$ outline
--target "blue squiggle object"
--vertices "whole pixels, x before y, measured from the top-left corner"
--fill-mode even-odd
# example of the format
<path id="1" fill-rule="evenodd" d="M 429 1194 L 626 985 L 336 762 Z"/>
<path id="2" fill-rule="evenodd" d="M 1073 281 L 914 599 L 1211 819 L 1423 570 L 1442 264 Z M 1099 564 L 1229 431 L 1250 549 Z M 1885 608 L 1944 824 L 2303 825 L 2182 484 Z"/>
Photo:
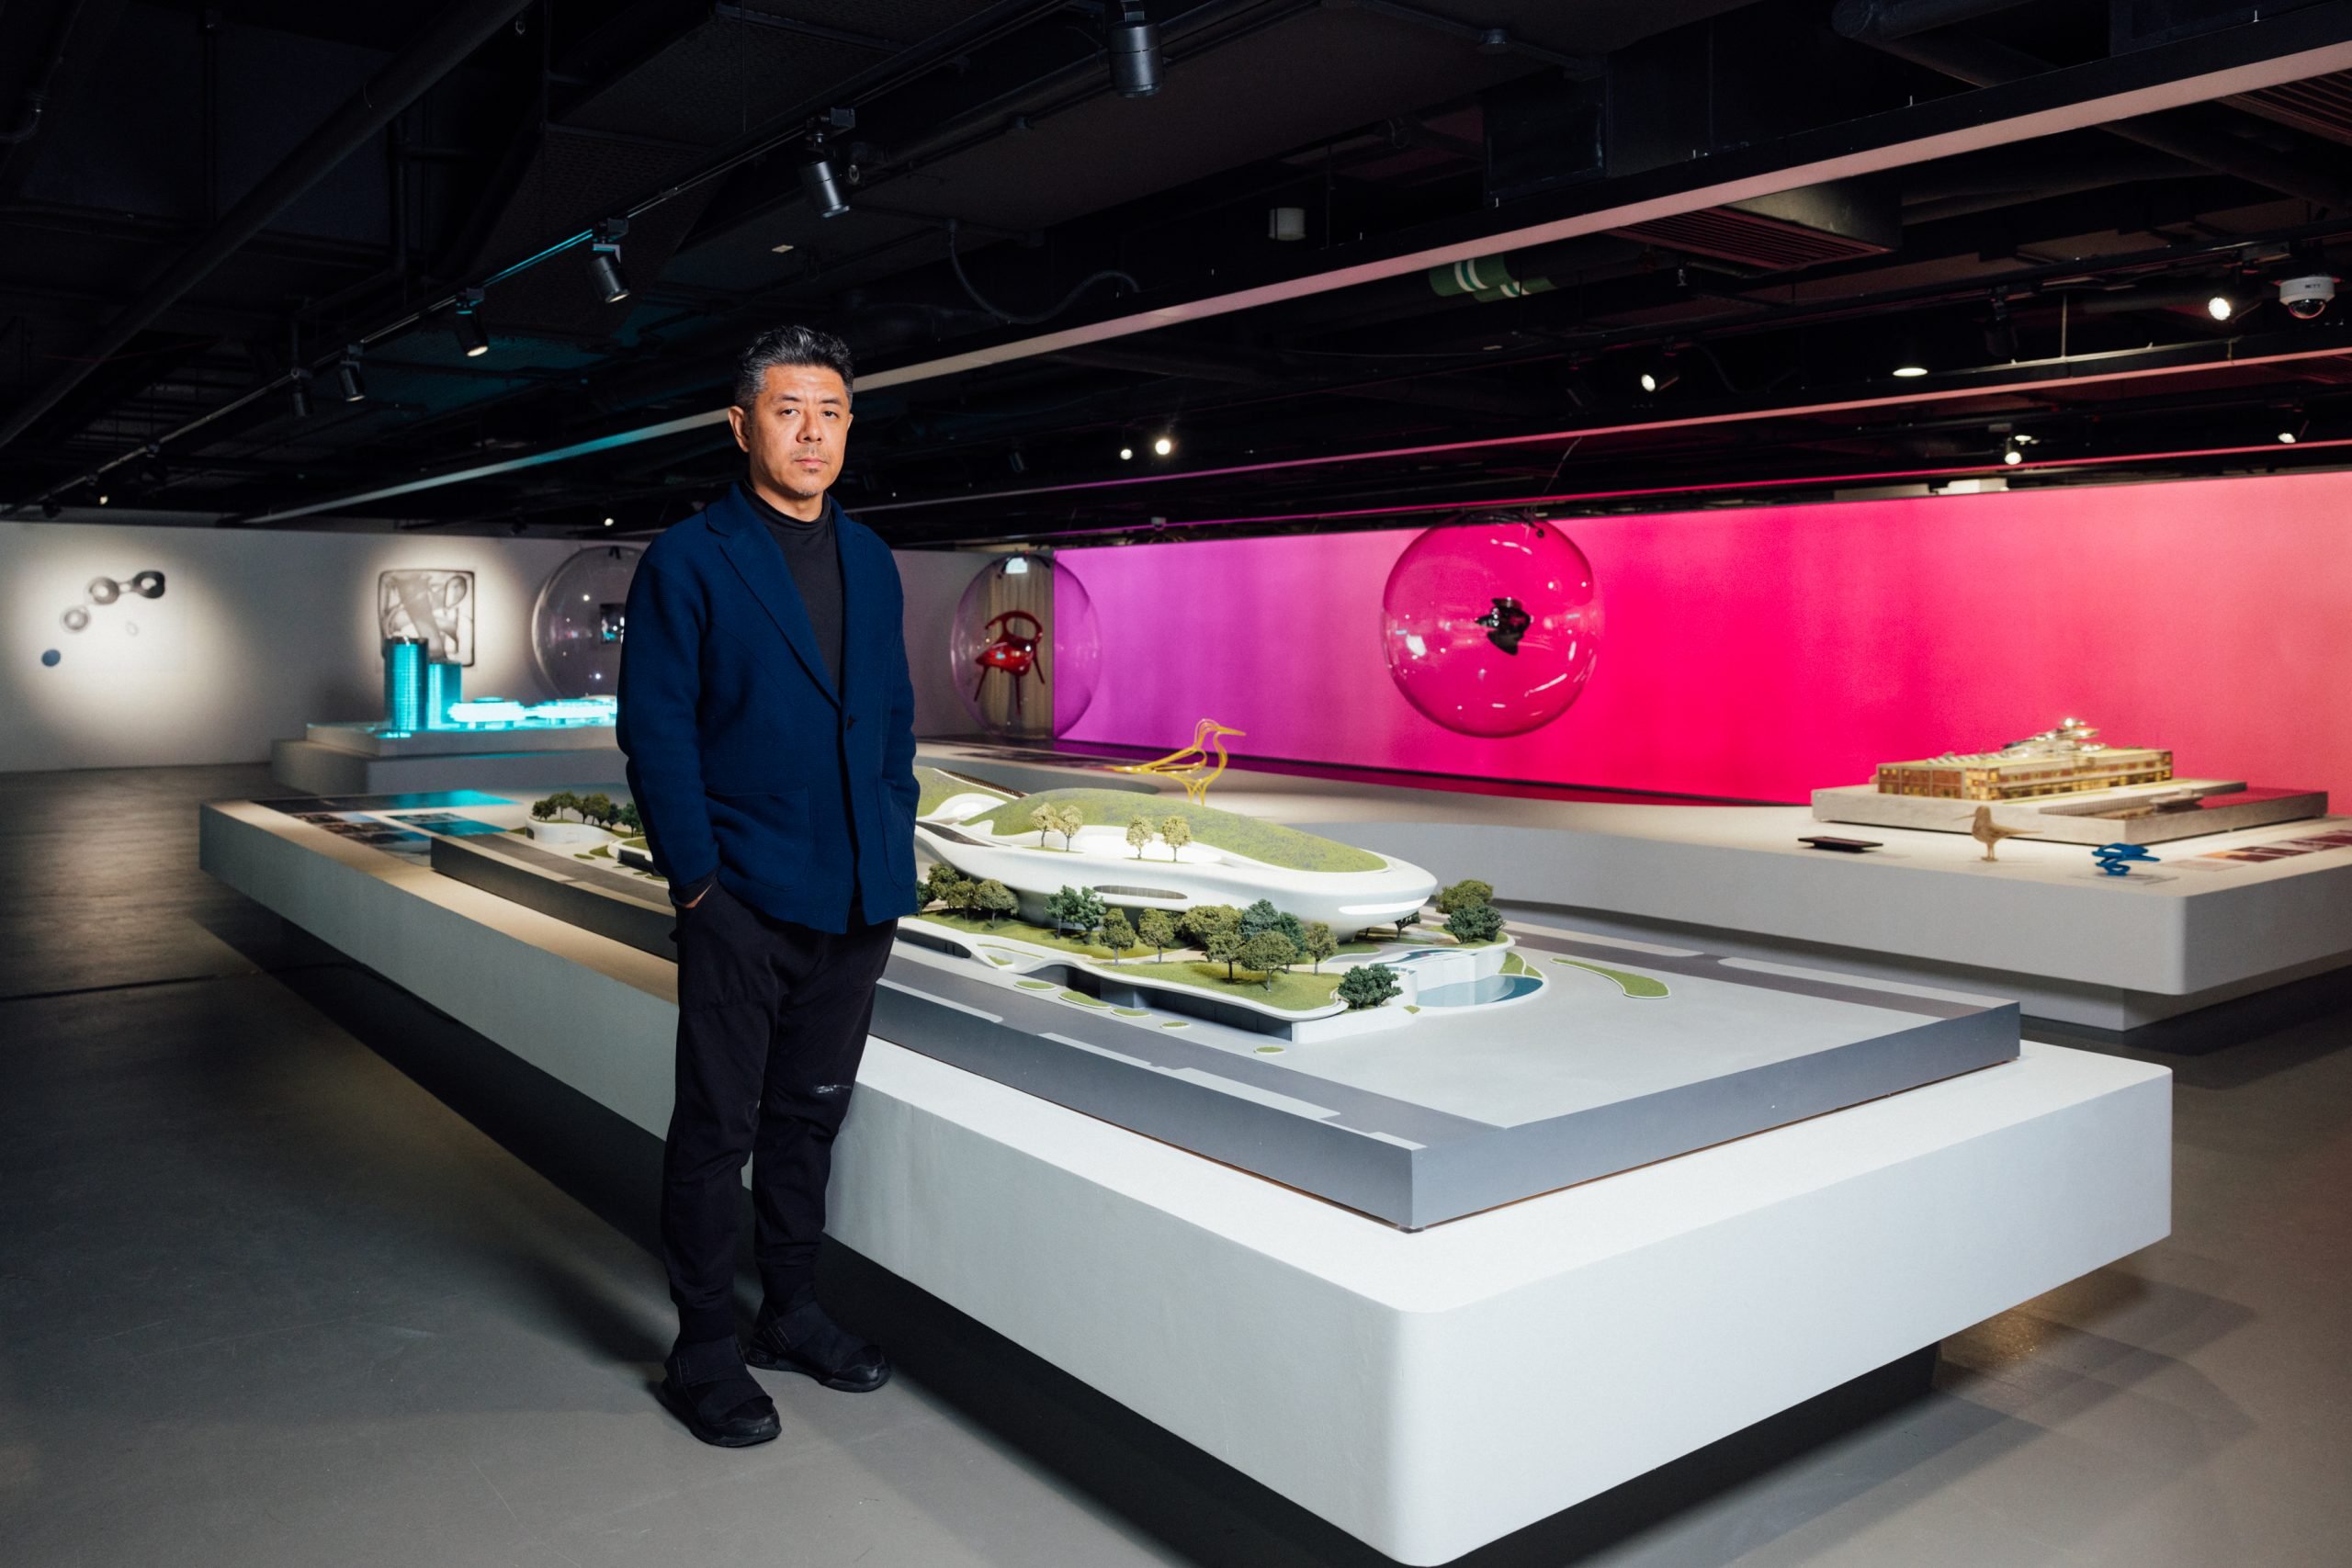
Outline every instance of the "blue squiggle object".
<path id="1" fill-rule="evenodd" d="M 2117 876 L 2129 875 L 2132 863 L 2159 863 L 2159 860 L 2142 846 L 2120 842 L 2108 844 L 2095 849 L 2092 853 L 2101 871 L 2109 875 Z"/>

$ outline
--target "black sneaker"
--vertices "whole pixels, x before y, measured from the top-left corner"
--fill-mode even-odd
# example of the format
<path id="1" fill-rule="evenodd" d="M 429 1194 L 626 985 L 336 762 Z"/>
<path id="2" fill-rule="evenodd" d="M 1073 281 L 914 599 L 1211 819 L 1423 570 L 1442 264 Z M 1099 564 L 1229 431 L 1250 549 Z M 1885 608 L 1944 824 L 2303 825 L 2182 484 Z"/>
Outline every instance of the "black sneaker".
<path id="1" fill-rule="evenodd" d="M 732 1336 L 727 1338 L 675 1347 L 665 1363 L 665 1377 L 658 1391 L 664 1404 L 705 1443 L 728 1448 L 751 1447 L 772 1440 L 780 1436 L 780 1421 L 772 1400 L 746 1371 L 741 1349 Z"/>
<path id="2" fill-rule="evenodd" d="M 785 1312 L 763 1306 L 754 1335 L 743 1349 L 746 1359 L 756 1368 L 798 1371 L 836 1391 L 862 1393 L 879 1389 L 891 1377 L 891 1365 L 880 1347 L 865 1342 L 836 1325 L 812 1298 Z"/>

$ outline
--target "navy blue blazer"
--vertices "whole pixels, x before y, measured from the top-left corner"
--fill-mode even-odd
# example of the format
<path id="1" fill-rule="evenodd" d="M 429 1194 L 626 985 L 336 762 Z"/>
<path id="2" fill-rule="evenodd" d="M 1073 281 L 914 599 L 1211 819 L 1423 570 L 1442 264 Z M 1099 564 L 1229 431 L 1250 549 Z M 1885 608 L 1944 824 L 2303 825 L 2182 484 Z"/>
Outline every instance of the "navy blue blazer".
<path id="1" fill-rule="evenodd" d="M 844 604 L 841 689 L 830 678 L 799 593 L 767 527 L 735 491 L 666 531 L 644 553 L 628 596 L 616 734 L 655 866 L 678 887 L 717 873 L 726 890 L 775 919 L 835 933 L 847 930 L 854 894 L 869 923 L 918 908 L 912 833 L 918 790 L 913 774 L 912 694 L 903 637 L 901 584 L 888 546 L 831 502 Z"/>

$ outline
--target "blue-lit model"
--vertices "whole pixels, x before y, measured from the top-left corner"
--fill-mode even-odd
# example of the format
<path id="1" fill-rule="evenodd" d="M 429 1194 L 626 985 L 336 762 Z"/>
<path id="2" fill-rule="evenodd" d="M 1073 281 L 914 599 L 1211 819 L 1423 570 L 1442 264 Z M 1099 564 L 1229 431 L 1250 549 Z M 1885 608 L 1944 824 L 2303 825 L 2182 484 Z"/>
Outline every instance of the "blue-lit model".
<path id="1" fill-rule="evenodd" d="M 2117 842 L 2098 847 L 2091 852 L 2101 871 L 2109 875 L 2117 876 L 2129 875 L 2132 863 L 2158 863 L 2158 858 L 2140 845 Z"/>

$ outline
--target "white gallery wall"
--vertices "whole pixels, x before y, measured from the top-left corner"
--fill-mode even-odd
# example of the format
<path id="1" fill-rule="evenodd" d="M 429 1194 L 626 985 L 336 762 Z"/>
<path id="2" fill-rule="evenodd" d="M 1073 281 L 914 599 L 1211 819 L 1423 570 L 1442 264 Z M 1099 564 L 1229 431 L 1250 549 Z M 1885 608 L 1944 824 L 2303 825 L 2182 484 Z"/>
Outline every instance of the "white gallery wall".
<path id="1" fill-rule="evenodd" d="M 956 691 L 949 645 L 956 607 L 967 586 L 996 557 L 980 551 L 894 551 L 904 592 L 905 625 L 910 675 L 915 695 L 915 731 L 920 737 L 973 736 L 979 732 Z"/>
<path id="2" fill-rule="evenodd" d="M 0 772 L 266 760 L 271 739 L 300 736 L 307 721 L 376 717 L 381 711 L 381 662 L 375 626 L 379 572 L 393 569 L 467 570 L 475 572 L 477 657 L 465 677 L 468 694 L 543 697 L 530 658 L 530 618 L 541 584 L 581 543 L 0 521 Z M 164 596 L 152 601 L 126 593 L 111 604 L 90 604 L 87 585 L 96 577 L 124 581 L 146 570 L 165 574 Z M 88 625 L 74 632 L 62 618 L 74 606 L 87 609 Z"/>

